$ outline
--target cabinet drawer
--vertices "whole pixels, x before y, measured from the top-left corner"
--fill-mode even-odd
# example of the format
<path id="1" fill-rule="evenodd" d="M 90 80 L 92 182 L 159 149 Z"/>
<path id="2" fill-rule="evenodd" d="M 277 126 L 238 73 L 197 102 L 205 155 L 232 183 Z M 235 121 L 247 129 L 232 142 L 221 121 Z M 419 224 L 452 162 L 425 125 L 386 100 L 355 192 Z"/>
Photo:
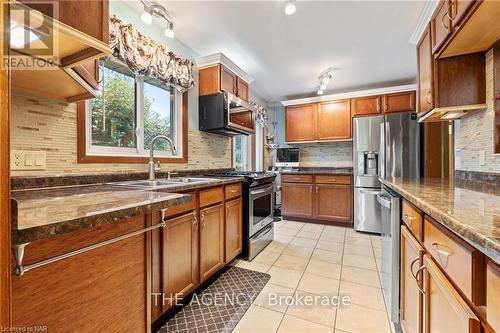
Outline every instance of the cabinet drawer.
<path id="1" fill-rule="evenodd" d="M 163 209 L 161 211 L 164 217 L 172 217 L 172 216 L 187 212 L 195 209 L 196 203 L 195 195 L 193 192 L 185 193 L 185 194 L 189 194 L 192 195 L 192 200 L 189 202 L 176 206 Z"/>
<path id="2" fill-rule="evenodd" d="M 351 183 L 351 176 L 345 175 L 317 175 L 315 178 L 315 182 L 319 184 L 335 184 L 350 185 Z"/>
<path id="3" fill-rule="evenodd" d="M 486 319 L 489 325 L 493 328 L 495 332 L 500 332 L 500 295 L 499 291 L 500 285 L 500 266 L 495 264 L 491 261 L 487 263 L 486 276 Z"/>
<path id="4" fill-rule="evenodd" d="M 292 175 L 288 175 L 282 174 L 282 182 L 302 183 L 312 183 L 313 181 L 313 175 L 300 175 L 296 174 Z"/>
<path id="5" fill-rule="evenodd" d="M 242 184 L 239 183 L 235 184 L 227 185 L 225 188 L 225 194 L 226 200 L 233 199 L 231 198 L 236 198 L 241 196 L 241 185 Z"/>
<path id="6" fill-rule="evenodd" d="M 200 207 L 204 207 L 213 204 L 218 203 L 223 201 L 224 196 L 224 192 L 222 187 L 215 187 L 217 188 L 213 188 L 205 190 L 200 191 L 199 194 Z"/>
<path id="7" fill-rule="evenodd" d="M 423 241 L 423 214 L 415 207 L 407 201 L 403 199 L 402 208 L 402 221 L 408 228 L 415 238 L 416 238 L 420 241 Z"/>
<path id="8" fill-rule="evenodd" d="M 424 224 L 424 246 L 426 250 L 452 281 L 470 301 L 477 305 L 483 305 L 484 274 L 483 255 L 447 230 L 429 217 L 425 215 Z"/>

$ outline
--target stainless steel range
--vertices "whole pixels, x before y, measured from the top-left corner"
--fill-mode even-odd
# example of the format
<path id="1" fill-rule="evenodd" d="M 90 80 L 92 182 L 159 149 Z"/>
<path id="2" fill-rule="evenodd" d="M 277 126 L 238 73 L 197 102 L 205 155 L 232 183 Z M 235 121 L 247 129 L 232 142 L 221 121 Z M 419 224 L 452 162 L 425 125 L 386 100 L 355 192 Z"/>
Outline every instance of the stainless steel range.
<path id="1" fill-rule="evenodd" d="M 255 172 L 233 171 L 231 172 L 218 173 L 207 175 L 215 177 L 230 177 L 241 176 L 245 178 L 243 185 L 243 251 L 242 255 L 250 261 L 273 240 L 274 234 L 274 228 L 273 224 L 274 218 L 274 195 L 275 185 L 274 185 L 276 174 L 268 172 Z"/>

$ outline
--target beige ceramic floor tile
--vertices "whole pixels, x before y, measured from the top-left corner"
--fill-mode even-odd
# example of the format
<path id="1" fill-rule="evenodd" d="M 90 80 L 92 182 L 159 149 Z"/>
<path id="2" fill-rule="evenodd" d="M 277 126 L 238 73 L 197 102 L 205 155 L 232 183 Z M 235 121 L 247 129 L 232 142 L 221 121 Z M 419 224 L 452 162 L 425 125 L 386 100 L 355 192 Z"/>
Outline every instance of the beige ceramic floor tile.
<path id="1" fill-rule="evenodd" d="M 268 283 L 254 301 L 253 304 L 270 309 L 275 311 L 284 312 L 286 311 L 289 301 L 295 293 L 294 289 Z"/>
<path id="2" fill-rule="evenodd" d="M 343 265 L 361 268 L 376 270 L 376 266 L 374 257 L 372 256 L 362 256 L 356 255 L 344 254 L 343 259 Z"/>
<path id="3" fill-rule="evenodd" d="M 372 245 L 374 248 L 381 249 L 381 240 L 379 239 L 373 239 L 372 237 Z"/>
<path id="4" fill-rule="evenodd" d="M 288 245 L 288 246 L 283 252 L 284 255 L 288 255 L 293 256 L 305 258 L 310 258 L 313 252 L 314 248 L 310 247 L 305 247 L 293 245 Z"/>
<path id="5" fill-rule="evenodd" d="M 316 248 L 319 249 L 335 252 L 342 252 L 344 247 L 343 243 L 329 241 L 323 240 L 319 240 L 317 244 L 316 243 Z"/>
<path id="6" fill-rule="evenodd" d="M 302 229 L 302 228 L 305 224 L 306 223 L 294 221 L 288 221 L 287 219 L 285 226 L 287 228 L 292 228 L 298 230 Z"/>
<path id="7" fill-rule="evenodd" d="M 284 251 L 287 246 L 287 244 L 274 240 L 267 246 L 265 250 L 267 251 L 280 253 L 280 254 Z"/>
<path id="8" fill-rule="evenodd" d="M 390 329 L 388 319 L 385 311 L 376 310 L 352 304 L 352 305 L 339 308 L 336 317 L 335 328 L 344 331 L 352 333 L 389 333 Z"/>
<path id="9" fill-rule="evenodd" d="M 382 256 L 382 249 L 380 248 L 375 248 L 374 246 L 374 254 L 375 258 L 379 258 L 379 260 Z"/>
<path id="10" fill-rule="evenodd" d="M 324 261 L 314 260 L 311 259 L 306 269 L 306 272 L 323 276 L 335 279 L 340 279 L 341 265 L 329 263 Z"/>
<path id="11" fill-rule="evenodd" d="M 320 238 L 321 232 L 308 231 L 303 229 L 299 231 L 296 236 L 299 237 L 312 239 L 316 240 Z"/>
<path id="12" fill-rule="evenodd" d="M 289 244 L 292 240 L 295 237 L 293 236 L 286 235 L 280 234 L 275 234 L 274 236 L 274 240 L 285 244 Z"/>
<path id="13" fill-rule="evenodd" d="M 350 228 L 346 231 L 346 237 L 360 238 L 365 239 L 370 239 L 371 237 L 371 235 L 366 233 L 355 231 L 354 229 Z"/>
<path id="14" fill-rule="evenodd" d="M 272 265 L 254 262 L 250 262 L 242 260 L 242 261 L 239 262 L 237 266 L 243 268 L 256 271 L 263 272 L 267 272 L 271 266 Z"/>
<path id="15" fill-rule="evenodd" d="M 289 288 L 296 288 L 299 282 L 302 275 L 302 272 L 282 268 L 273 266 L 266 272 L 272 276 L 269 282 L 275 284 Z"/>
<path id="16" fill-rule="evenodd" d="M 360 305 L 380 310 L 385 311 L 385 306 L 382 294 L 382 289 L 368 286 L 349 282 L 345 281 L 341 281 L 340 286 L 340 296 L 348 296 L 351 298 L 351 302 L 354 304 Z"/>
<path id="17" fill-rule="evenodd" d="M 319 238 L 320 240 L 325 241 L 330 241 L 338 243 L 343 243 L 344 241 L 345 236 L 341 234 L 335 234 L 325 233 L 323 232 Z"/>
<path id="18" fill-rule="evenodd" d="M 323 231 L 324 227 L 324 225 L 318 224 L 307 223 L 303 226 L 302 230 L 306 231 L 317 232 L 321 233 Z"/>
<path id="19" fill-rule="evenodd" d="M 354 245 L 348 244 L 346 243 L 344 247 L 344 252 L 345 254 L 356 255 L 371 257 L 373 257 L 373 250 L 371 247 L 365 246 Z"/>
<path id="20" fill-rule="evenodd" d="M 278 333 L 333 333 L 333 328 L 328 327 L 298 318 L 291 316 L 285 315 L 282 321 L 278 330 Z"/>
<path id="21" fill-rule="evenodd" d="M 333 328 L 336 310 L 333 304 L 323 303 L 326 297 L 298 291 L 295 293 L 294 302 L 287 308 L 286 314 L 319 324 Z"/>
<path id="22" fill-rule="evenodd" d="M 342 260 L 342 253 L 340 252 L 334 252 L 323 250 L 316 248 L 313 253 L 311 259 L 325 261 L 331 263 L 337 264 L 341 264 Z"/>
<path id="23" fill-rule="evenodd" d="M 286 226 L 282 228 L 275 231 L 275 235 L 296 236 L 295 235 L 299 232 L 297 229 L 287 228 Z"/>
<path id="24" fill-rule="evenodd" d="M 291 256 L 283 254 L 276 261 L 273 266 L 284 268 L 297 271 L 302 272 L 304 271 L 307 265 L 309 259 L 308 258 L 304 258 L 293 256 Z"/>
<path id="25" fill-rule="evenodd" d="M 329 278 L 305 272 L 297 288 L 298 290 L 319 295 L 332 296 L 338 295 L 339 285 L 339 280 Z"/>
<path id="26" fill-rule="evenodd" d="M 347 235 L 345 239 L 345 243 L 348 244 L 352 245 L 361 246 L 372 247 L 371 242 L 372 241 L 368 238 L 360 238 Z"/>
<path id="27" fill-rule="evenodd" d="M 261 307 L 256 306 L 252 305 L 247 311 L 242 318 L 233 331 L 235 333 L 254 333 L 256 332 L 275 333 L 278 328 L 283 317 L 282 313 Z"/>
<path id="28" fill-rule="evenodd" d="M 379 277 L 377 271 L 347 266 L 343 266 L 342 271 L 341 280 L 350 282 L 357 283 L 373 287 L 380 288 L 381 287 Z"/>
<path id="29" fill-rule="evenodd" d="M 275 252 L 270 251 L 266 249 L 265 249 L 256 256 L 252 261 L 253 262 L 272 265 L 279 257 L 281 253 Z"/>
<path id="30" fill-rule="evenodd" d="M 317 241 L 317 240 L 299 237 L 295 237 L 290 243 L 290 244 L 298 246 L 309 247 L 313 247 L 316 245 Z"/>

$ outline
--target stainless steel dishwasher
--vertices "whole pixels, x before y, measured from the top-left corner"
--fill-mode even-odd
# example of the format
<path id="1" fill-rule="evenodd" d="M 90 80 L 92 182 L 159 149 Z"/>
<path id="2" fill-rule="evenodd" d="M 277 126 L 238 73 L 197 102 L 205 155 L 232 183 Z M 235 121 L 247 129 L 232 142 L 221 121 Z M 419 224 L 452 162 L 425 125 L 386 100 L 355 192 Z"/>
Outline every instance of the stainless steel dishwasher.
<path id="1" fill-rule="evenodd" d="M 381 233 L 382 253 L 381 270 L 380 272 L 383 292 L 389 315 L 390 320 L 395 324 L 399 324 L 400 275 L 400 195 L 384 185 L 381 192 L 377 196 L 377 200 L 380 204 L 381 208 L 381 223 L 382 229 Z"/>

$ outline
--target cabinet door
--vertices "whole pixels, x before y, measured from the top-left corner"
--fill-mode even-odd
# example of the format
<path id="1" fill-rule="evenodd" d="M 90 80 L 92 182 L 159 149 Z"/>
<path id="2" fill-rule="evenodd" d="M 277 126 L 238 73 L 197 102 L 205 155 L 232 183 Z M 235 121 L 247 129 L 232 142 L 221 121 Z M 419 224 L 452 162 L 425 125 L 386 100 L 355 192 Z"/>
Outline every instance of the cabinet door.
<path id="1" fill-rule="evenodd" d="M 238 76 L 236 80 L 237 84 L 237 96 L 243 100 L 248 102 L 249 96 L 249 88 L 247 83 L 240 78 Z"/>
<path id="2" fill-rule="evenodd" d="M 406 92 L 396 93 L 384 95 L 384 113 L 398 112 L 411 111 L 415 111 L 415 92 L 413 91 Z"/>
<path id="3" fill-rule="evenodd" d="M 315 219 L 324 220 L 349 223 L 352 223 L 352 189 L 350 185 L 331 185 L 322 184 L 318 185 L 315 185 L 315 196 L 314 200 L 316 204 L 316 210 Z"/>
<path id="4" fill-rule="evenodd" d="M 318 140 L 327 140 L 348 139 L 352 138 L 351 129 L 350 100 L 343 100 L 341 101 L 336 101 L 319 104 L 317 124 L 318 124 Z"/>
<path id="5" fill-rule="evenodd" d="M 434 108 L 433 79 L 433 64 L 434 62 L 432 54 L 430 27 L 428 27 L 425 31 L 417 47 L 417 56 L 418 78 L 418 93 L 419 103 L 418 116 L 423 115 Z"/>
<path id="6" fill-rule="evenodd" d="M 166 227 L 163 230 L 163 242 L 162 246 L 163 262 L 163 270 L 162 274 L 163 278 L 162 284 L 163 286 L 164 298 L 171 301 L 164 302 L 163 312 L 174 305 L 177 297 L 183 297 L 193 290 L 198 281 L 198 228 L 197 211 L 190 213 L 167 221 Z"/>
<path id="7" fill-rule="evenodd" d="M 317 111 L 318 105 L 314 103 L 301 105 L 292 106 L 286 107 L 285 116 L 285 133 L 287 142 L 308 141 L 316 140 L 316 129 Z"/>
<path id="8" fill-rule="evenodd" d="M 203 209 L 200 212 L 200 282 L 204 281 L 221 268 L 224 264 L 224 207 L 221 203 L 215 206 Z"/>
<path id="9" fill-rule="evenodd" d="M 500 266 L 496 264 L 489 260 L 486 267 L 486 318 L 489 325 L 495 332 L 500 332 L 500 291 L 499 293 L 500 285 Z"/>
<path id="10" fill-rule="evenodd" d="M 313 185 L 311 184 L 287 183 L 283 183 L 281 191 L 282 199 L 282 215 L 291 217 L 306 218 L 313 218 Z"/>
<path id="11" fill-rule="evenodd" d="M 421 273 L 417 277 L 415 272 L 422 264 L 422 257 L 424 252 L 423 248 L 408 230 L 406 226 L 401 226 L 401 247 L 400 286 L 401 293 L 400 310 L 401 324 L 405 333 L 420 333 L 422 328 L 422 295 L 419 289 L 422 284 Z"/>
<path id="12" fill-rule="evenodd" d="M 451 7 L 448 0 L 441 0 L 440 4 L 436 10 L 431 20 L 432 46 L 432 53 L 436 53 L 441 46 L 447 39 L 451 32 L 451 22 L 450 18 L 452 14 L 448 12 Z"/>
<path id="13" fill-rule="evenodd" d="M 351 111 L 353 116 L 364 115 L 378 114 L 382 112 L 381 103 L 381 96 L 368 96 L 366 97 L 362 97 L 351 99 Z"/>
<path id="14" fill-rule="evenodd" d="M 230 118 L 231 122 L 236 124 L 250 129 L 254 129 L 254 116 L 253 112 L 249 111 L 246 111 L 242 112 L 234 113 L 230 114 Z"/>
<path id="15" fill-rule="evenodd" d="M 472 5 L 473 3 L 474 5 L 475 0 L 452 0 L 451 10 L 451 14 L 453 27 L 454 27 L 458 26 L 461 22 L 461 20 L 468 11 Z"/>
<path id="16" fill-rule="evenodd" d="M 237 93 L 237 85 L 236 81 L 237 79 L 236 75 L 229 70 L 223 66 L 221 64 L 220 69 L 221 72 L 220 77 L 221 80 L 220 85 L 220 90 L 231 93 L 236 95 Z"/>
<path id="17" fill-rule="evenodd" d="M 424 333 L 446 332 L 463 333 L 480 333 L 480 324 L 478 319 L 466 303 L 433 261 L 430 256 L 424 254 L 424 264 L 425 268 L 424 279 Z"/>
<path id="18" fill-rule="evenodd" d="M 226 202 L 225 244 L 225 261 L 226 263 L 230 261 L 240 254 L 242 250 L 242 202 L 241 198 Z"/>

